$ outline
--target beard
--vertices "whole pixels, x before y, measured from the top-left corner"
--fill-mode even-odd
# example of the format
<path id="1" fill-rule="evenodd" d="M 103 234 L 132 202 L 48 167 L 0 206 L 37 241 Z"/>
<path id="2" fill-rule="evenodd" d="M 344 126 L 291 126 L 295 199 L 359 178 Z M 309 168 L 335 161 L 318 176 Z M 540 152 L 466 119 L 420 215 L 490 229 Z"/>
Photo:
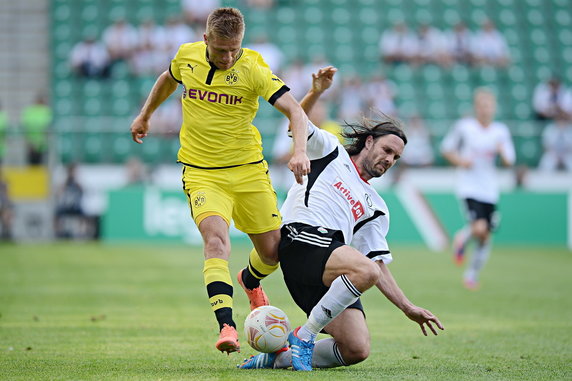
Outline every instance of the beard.
<path id="1" fill-rule="evenodd" d="M 372 178 L 377 178 L 382 176 L 387 170 L 387 168 L 374 165 L 369 165 L 369 164 L 364 166 L 364 169 L 367 174 Z"/>

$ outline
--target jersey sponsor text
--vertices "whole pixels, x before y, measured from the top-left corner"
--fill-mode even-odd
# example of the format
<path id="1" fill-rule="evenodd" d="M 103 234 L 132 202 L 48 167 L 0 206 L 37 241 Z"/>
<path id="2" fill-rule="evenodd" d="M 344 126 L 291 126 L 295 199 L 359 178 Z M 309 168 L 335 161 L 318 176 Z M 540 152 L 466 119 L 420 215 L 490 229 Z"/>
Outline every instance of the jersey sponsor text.
<path id="1" fill-rule="evenodd" d="M 354 196 L 352 196 L 351 192 L 345 184 L 341 180 L 337 179 L 333 186 L 346 200 L 351 206 L 352 214 L 355 221 L 356 221 L 363 216 L 365 212 L 362 203 L 358 200 L 356 200 Z"/>
<path id="2" fill-rule="evenodd" d="M 185 92 L 189 99 L 198 99 L 202 101 L 207 101 L 213 103 L 218 103 L 235 105 L 241 103 L 242 103 L 243 98 L 242 96 L 238 97 L 238 96 L 221 93 L 216 93 L 216 92 L 197 89 L 192 89 L 192 88 Z"/>

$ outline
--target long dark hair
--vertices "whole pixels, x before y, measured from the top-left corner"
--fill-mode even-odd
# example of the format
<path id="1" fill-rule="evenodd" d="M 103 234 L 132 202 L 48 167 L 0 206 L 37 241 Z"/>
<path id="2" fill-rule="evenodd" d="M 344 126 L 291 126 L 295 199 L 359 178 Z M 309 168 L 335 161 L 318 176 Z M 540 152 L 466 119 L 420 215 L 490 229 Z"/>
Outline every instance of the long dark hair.
<path id="1" fill-rule="evenodd" d="M 400 122 L 382 113 L 379 113 L 380 119 L 378 120 L 370 119 L 363 117 L 359 123 L 346 123 L 342 135 L 351 141 L 345 147 L 350 156 L 359 154 L 365 146 L 366 138 L 371 135 L 375 139 L 379 137 L 392 134 L 397 136 L 403 140 L 404 144 L 407 144 L 407 138 L 404 132 L 401 128 Z"/>

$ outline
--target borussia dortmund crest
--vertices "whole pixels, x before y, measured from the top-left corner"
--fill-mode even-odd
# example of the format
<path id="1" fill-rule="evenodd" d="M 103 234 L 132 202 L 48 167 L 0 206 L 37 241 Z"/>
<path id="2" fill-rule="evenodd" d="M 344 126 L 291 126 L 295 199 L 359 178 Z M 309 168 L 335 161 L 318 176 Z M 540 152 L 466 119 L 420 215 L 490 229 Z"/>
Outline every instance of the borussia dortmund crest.
<path id="1" fill-rule="evenodd" d="M 232 85 L 236 84 L 239 80 L 238 72 L 237 72 L 233 70 L 225 76 L 225 83 L 228 85 Z"/>
<path id="2" fill-rule="evenodd" d="M 205 194 L 202 192 L 198 192 L 193 201 L 194 208 L 195 207 L 200 207 L 204 205 L 205 204 L 206 198 Z"/>

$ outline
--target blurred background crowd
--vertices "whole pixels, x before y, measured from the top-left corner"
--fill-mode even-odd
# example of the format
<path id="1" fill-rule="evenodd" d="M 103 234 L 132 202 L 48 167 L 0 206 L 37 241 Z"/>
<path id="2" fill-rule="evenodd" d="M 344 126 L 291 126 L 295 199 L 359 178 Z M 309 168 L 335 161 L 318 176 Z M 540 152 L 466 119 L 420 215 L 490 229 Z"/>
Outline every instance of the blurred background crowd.
<path id="1" fill-rule="evenodd" d="M 311 83 L 311 73 L 328 64 L 340 68 L 334 84 L 310 117 L 319 126 L 338 132 L 343 124 L 380 111 L 403 121 L 410 141 L 398 171 L 409 167 L 440 168 L 447 166 L 437 150 L 443 136 L 456 119 L 472 113 L 472 93 L 476 87 L 487 86 L 495 92 L 498 100 L 497 119 L 509 125 L 517 150 L 518 172 L 540 171 L 558 174 L 572 173 L 572 8 L 569 0 L 283 0 L 25 0 L 0 4 L 3 60 L 0 70 L 4 80 L 0 82 L 0 160 L 5 170 L 0 172 L 0 230 L 5 239 L 13 237 L 17 209 L 47 210 L 43 213 L 53 219 L 54 237 L 92 237 L 98 234 L 97 218 L 103 207 L 99 200 L 86 207 L 82 197 L 104 183 L 110 188 L 161 181 L 161 166 L 175 164 L 181 118 L 179 90 L 153 115 L 151 138 L 139 147 L 130 140 L 129 125 L 159 73 L 165 71 L 180 44 L 202 39 L 206 17 L 212 9 L 221 6 L 236 6 L 244 13 L 247 26 L 244 46 L 261 52 L 273 71 L 285 81 L 297 99 L 301 99 Z M 266 159 L 277 169 L 289 153 L 282 116 L 263 101 L 255 123 L 263 135 Z M 29 231 L 42 222 L 23 219 L 19 224 Z M 275 178 L 277 188 L 287 187 L 287 181 Z"/>

